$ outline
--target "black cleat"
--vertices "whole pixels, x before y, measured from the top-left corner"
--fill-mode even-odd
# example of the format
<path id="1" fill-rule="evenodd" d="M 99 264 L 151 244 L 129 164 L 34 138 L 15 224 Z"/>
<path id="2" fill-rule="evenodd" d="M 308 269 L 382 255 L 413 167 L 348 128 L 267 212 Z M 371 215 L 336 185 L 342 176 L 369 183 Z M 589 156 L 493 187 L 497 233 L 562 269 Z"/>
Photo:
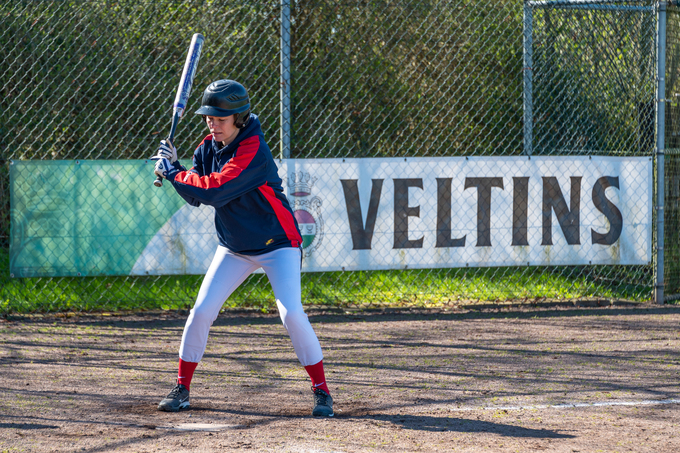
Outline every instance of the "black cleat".
<path id="1" fill-rule="evenodd" d="M 328 417 L 334 416 L 333 407 L 333 400 L 331 396 L 326 392 L 320 389 L 314 389 L 314 407 L 312 413 L 313 416 Z"/>
<path id="2" fill-rule="evenodd" d="M 160 403 L 157 410 L 164 411 L 177 412 L 182 409 L 188 408 L 190 406 L 189 399 L 189 391 L 183 384 L 177 384 L 169 394 Z"/>

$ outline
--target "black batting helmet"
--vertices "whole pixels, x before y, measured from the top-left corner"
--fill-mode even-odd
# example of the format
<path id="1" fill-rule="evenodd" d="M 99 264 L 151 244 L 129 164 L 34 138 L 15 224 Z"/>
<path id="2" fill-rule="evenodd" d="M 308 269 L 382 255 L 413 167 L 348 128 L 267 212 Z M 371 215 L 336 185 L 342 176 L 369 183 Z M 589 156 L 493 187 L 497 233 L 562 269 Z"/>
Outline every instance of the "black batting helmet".
<path id="1" fill-rule="evenodd" d="M 202 100 L 202 106 L 195 113 L 203 116 L 224 117 L 236 114 L 235 125 L 240 128 L 245 126 L 248 120 L 250 113 L 250 103 L 248 93 L 244 86 L 233 80 L 224 79 L 216 81 L 212 83 L 205 89 Z"/>

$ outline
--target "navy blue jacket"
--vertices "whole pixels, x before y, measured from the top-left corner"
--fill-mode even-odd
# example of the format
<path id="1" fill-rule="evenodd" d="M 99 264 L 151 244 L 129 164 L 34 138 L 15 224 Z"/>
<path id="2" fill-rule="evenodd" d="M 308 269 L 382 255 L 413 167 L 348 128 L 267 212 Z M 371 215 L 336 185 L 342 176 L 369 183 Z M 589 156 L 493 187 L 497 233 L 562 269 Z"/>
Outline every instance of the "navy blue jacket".
<path id="1" fill-rule="evenodd" d="M 168 172 L 167 179 L 171 181 L 177 192 L 192 206 L 204 204 L 215 207 L 215 225 L 220 244 L 233 252 L 246 255 L 257 255 L 285 247 L 299 247 L 302 243 L 298 225 L 282 187 L 281 180 L 270 150 L 265 141 L 260 122 L 256 115 L 251 114 L 249 121 L 230 144 L 220 150 L 212 135 L 205 137 L 195 151 L 193 157 L 193 167 L 187 171 L 176 161 L 174 171 Z"/>

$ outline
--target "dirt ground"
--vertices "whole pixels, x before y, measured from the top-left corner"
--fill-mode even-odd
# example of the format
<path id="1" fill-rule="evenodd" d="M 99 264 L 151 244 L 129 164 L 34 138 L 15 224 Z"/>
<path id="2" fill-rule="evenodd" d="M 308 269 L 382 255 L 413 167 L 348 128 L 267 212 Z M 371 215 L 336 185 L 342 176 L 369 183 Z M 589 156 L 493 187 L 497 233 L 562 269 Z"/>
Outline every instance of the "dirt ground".
<path id="1" fill-rule="evenodd" d="M 327 377 L 335 402 L 336 418 L 312 419 L 309 382 L 276 315 L 227 312 L 220 315 L 213 327 L 203 362 L 199 366 L 191 386 L 191 409 L 177 413 L 158 412 L 155 407 L 174 385 L 178 349 L 186 313 L 153 313 L 114 315 L 12 317 L 0 320 L 0 370 L 3 390 L 0 394 L 0 451 L 54 452 L 251 451 L 292 452 L 448 451 L 661 452 L 680 451 L 679 425 L 680 421 L 680 306 L 648 307 L 491 309 L 478 311 L 463 310 L 444 312 L 332 313 L 310 312 L 310 318 L 324 348 Z"/>

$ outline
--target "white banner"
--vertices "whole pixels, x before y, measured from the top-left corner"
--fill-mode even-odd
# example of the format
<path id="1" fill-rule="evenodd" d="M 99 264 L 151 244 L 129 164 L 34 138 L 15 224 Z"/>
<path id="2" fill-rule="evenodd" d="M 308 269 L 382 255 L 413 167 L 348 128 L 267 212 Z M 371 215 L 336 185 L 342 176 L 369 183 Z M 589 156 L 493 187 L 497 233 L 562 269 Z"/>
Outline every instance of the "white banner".
<path id="1" fill-rule="evenodd" d="M 304 238 L 304 271 L 324 271 L 489 266 L 573 265 L 582 264 L 647 264 L 651 261 L 652 237 L 652 160 L 648 157 L 553 156 L 549 157 L 489 157 L 322 159 L 277 160 L 284 186 Z M 217 243 L 213 230 L 213 209 L 184 206 L 158 234 L 185 244 L 181 249 L 193 255 L 179 257 L 183 269 L 161 270 L 148 265 L 153 262 L 162 267 L 171 266 L 172 259 L 155 260 L 147 255 L 132 273 L 204 273 Z"/>

